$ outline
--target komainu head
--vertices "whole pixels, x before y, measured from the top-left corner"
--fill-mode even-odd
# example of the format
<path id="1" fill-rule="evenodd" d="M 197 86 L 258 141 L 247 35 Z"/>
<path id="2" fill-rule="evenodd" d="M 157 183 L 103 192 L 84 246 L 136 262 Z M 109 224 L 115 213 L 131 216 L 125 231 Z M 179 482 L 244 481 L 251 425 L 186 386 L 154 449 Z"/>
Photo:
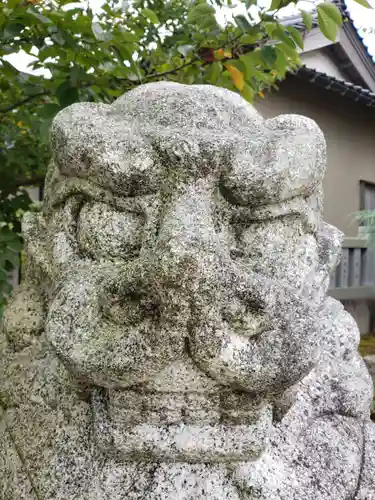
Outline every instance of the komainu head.
<path id="1" fill-rule="evenodd" d="M 211 86 L 188 86 L 172 83 L 146 84 L 124 95 L 112 105 L 81 103 L 66 108 L 55 117 L 51 133 L 53 158 L 46 181 L 43 213 L 27 215 L 24 224 L 27 260 L 25 279 L 6 314 L 5 327 L 8 338 L 20 350 L 42 333 L 57 356 L 74 377 L 86 386 L 107 391 L 112 402 L 124 391 L 183 394 L 209 393 L 212 400 L 224 391 L 226 402 L 214 405 L 219 418 L 235 423 L 234 409 L 240 405 L 244 394 L 250 394 L 254 401 L 264 401 L 303 379 L 319 358 L 320 340 L 319 316 L 330 273 L 339 257 L 340 234 L 321 221 L 321 194 L 325 163 L 325 142 L 319 127 L 308 118 L 290 115 L 264 121 L 248 103 L 231 92 Z"/>

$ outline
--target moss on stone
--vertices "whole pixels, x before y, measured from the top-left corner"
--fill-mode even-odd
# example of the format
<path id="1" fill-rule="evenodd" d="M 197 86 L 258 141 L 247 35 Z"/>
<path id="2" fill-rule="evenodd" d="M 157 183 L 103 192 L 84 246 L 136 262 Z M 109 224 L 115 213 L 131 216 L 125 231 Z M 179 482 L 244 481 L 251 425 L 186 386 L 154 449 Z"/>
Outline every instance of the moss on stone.
<path id="1" fill-rule="evenodd" d="M 360 344 L 359 347 L 359 351 L 362 356 L 375 355 L 375 333 L 366 336 L 361 338 Z"/>

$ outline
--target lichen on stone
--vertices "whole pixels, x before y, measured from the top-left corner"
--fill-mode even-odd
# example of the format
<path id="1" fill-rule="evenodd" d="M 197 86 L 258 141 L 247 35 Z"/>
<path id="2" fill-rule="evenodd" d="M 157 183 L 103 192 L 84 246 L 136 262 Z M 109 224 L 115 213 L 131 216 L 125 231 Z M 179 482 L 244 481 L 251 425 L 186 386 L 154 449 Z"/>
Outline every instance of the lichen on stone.
<path id="1" fill-rule="evenodd" d="M 322 221 L 322 182 L 325 170 L 325 140 L 315 121 L 291 114 L 265 121 L 247 102 L 233 92 L 210 86 L 189 86 L 168 82 L 138 86 L 111 105 L 80 102 L 61 111 L 54 120 L 51 132 L 52 159 L 46 181 L 42 213 L 27 214 L 23 228 L 26 245 L 26 277 L 7 308 L 0 338 L 0 488 L 3 500 L 375 500 L 374 463 L 374 427 L 370 419 L 372 385 L 368 370 L 358 352 L 359 332 L 353 319 L 338 302 L 326 296 L 330 275 L 340 259 L 341 233 Z"/>

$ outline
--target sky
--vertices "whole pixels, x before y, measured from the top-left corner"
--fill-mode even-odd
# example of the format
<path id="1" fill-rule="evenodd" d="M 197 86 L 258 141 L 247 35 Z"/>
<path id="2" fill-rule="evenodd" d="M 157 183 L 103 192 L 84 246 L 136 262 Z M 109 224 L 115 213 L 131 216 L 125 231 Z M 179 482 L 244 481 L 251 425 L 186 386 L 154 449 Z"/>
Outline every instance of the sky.
<path id="1" fill-rule="evenodd" d="M 354 24 L 363 38 L 364 43 L 375 63 L 375 0 L 368 0 L 374 8 L 373 10 L 367 9 L 359 5 L 353 0 L 346 0 L 347 7 Z M 28 65 L 33 61 L 33 57 L 23 52 L 4 57 L 19 70 L 35 74 L 40 74 L 49 75 L 43 70 L 32 70 Z M 244 11 L 244 5 L 237 8 L 222 12 L 218 14 L 218 21 L 223 23 L 228 15 L 234 15 Z M 282 17 L 292 15 L 298 12 L 298 9 L 291 5 L 282 10 Z M 98 11 L 103 3 L 103 0 L 87 0 L 94 12 Z M 306 10 L 310 10 L 314 7 L 314 2 L 301 1 L 296 5 Z M 69 6 L 77 6 L 77 3 L 65 5 L 65 8 L 69 8 Z M 373 29 L 374 33 L 367 33 L 368 29 Z M 267 0 L 264 0 L 266 5 Z"/>

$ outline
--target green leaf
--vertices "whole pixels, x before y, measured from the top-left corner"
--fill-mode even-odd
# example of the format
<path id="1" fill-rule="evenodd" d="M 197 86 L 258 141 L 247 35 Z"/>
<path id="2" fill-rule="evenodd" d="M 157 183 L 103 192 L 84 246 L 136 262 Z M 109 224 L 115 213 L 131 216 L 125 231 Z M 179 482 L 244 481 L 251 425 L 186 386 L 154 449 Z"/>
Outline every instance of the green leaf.
<path id="1" fill-rule="evenodd" d="M 241 43 L 244 44 L 253 44 L 257 42 L 261 38 L 261 34 L 259 31 L 258 33 L 252 34 L 246 34 L 242 36 L 241 37 Z"/>
<path id="2" fill-rule="evenodd" d="M 48 18 L 35 11 L 34 9 L 30 7 L 30 8 L 27 9 L 27 13 L 31 15 L 36 19 L 43 24 L 53 24 L 52 21 Z"/>
<path id="3" fill-rule="evenodd" d="M 7 45 L 3 44 L 1 47 L 1 50 L 3 54 L 10 54 L 14 52 L 16 52 L 14 47 L 11 45 Z"/>
<path id="4" fill-rule="evenodd" d="M 78 89 L 72 86 L 70 80 L 66 80 L 61 84 L 57 87 L 55 94 L 62 108 L 66 107 L 78 101 Z"/>
<path id="5" fill-rule="evenodd" d="M 236 67 L 240 72 L 244 74 L 246 71 L 246 67 L 245 62 L 241 59 L 233 59 L 235 60 L 231 60 L 229 64 L 232 66 Z M 225 63 L 224 66 L 226 66 Z"/>
<path id="6" fill-rule="evenodd" d="M 92 25 L 92 31 L 96 39 L 102 41 L 106 39 L 104 30 L 98 22 L 93 22 Z"/>
<path id="7" fill-rule="evenodd" d="M 4 75 L 8 78 L 13 79 L 11 80 L 18 79 L 19 77 L 19 71 L 11 64 L 7 61 L 3 59 L 2 61 L 1 59 L 1 66 L 2 66 L 1 70 Z"/>
<path id="8" fill-rule="evenodd" d="M 241 59 L 245 65 L 244 68 L 245 79 L 248 81 L 256 74 L 257 74 L 257 70 L 256 68 L 258 64 L 259 64 L 261 59 L 259 50 L 258 52 L 250 52 L 241 56 Z"/>
<path id="9" fill-rule="evenodd" d="M 19 237 L 7 226 L 5 226 L 1 229 L 0 234 L 0 242 L 3 243 L 8 243 L 12 241 L 16 238 Z"/>
<path id="10" fill-rule="evenodd" d="M 50 128 L 52 124 L 52 118 L 48 119 L 45 119 L 40 125 L 39 133 L 42 144 L 48 144 L 50 139 L 49 135 L 50 131 Z"/>
<path id="11" fill-rule="evenodd" d="M 249 9 L 252 5 L 256 5 L 257 4 L 257 0 L 245 0 L 245 4 L 247 9 Z"/>
<path id="12" fill-rule="evenodd" d="M 24 83 L 26 84 L 22 84 L 22 87 L 25 95 L 29 96 L 30 95 L 34 95 L 42 88 L 40 88 L 34 84 L 30 83 Z"/>
<path id="13" fill-rule="evenodd" d="M 326 38 L 334 42 L 336 39 L 339 24 L 335 19 L 331 17 L 331 11 L 329 8 L 327 14 L 327 9 L 321 6 L 328 4 L 320 4 L 317 6 L 318 18 L 318 22 L 320 29 Z M 330 6 L 334 7 L 333 5 Z"/>
<path id="14" fill-rule="evenodd" d="M 210 66 L 206 73 L 207 81 L 215 85 L 218 81 L 223 70 L 223 65 L 219 62 L 213 62 Z"/>
<path id="15" fill-rule="evenodd" d="M 108 41 L 113 39 L 113 35 L 103 30 L 102 26 L 97 22 L 93 22 L 92 25 L 92 31 L 95 37 L 98 41 Z"/>
<path id="16" fill-rule="evenodd" d="M 255 93 L 253 88 L 250 85 L 246 84 L 245 83 L 243 90 L 241 91 L 241 95 L 249 102 L 251 103 L 253 101 Z"/>
<path id="17" fill-rule="evenodd" d="M 261 50 L 261 57 L 266 66 L 270 67 L 274 67 L 273 66 L 277 58 L 277 54 L 275 48 L 271 46 L 270 46 L 265 45 Z"/>
<path id="18" fill-rule="evenodd" d="M 278 10 L 282 2 L 282 0 L 272 0 L 271 5 L 269 9 L 269 10 L 273 11 L 274 10 Z"/>
<path id="19" fill-rule="evenodd" d="M 24 27 L 24 25 L 19 23 L 13 23 L 15 24 L 10 24 L 4 28 L 4 36 L 5 38 L 17 36 L 23 31 Z"/>
<path id="20" fill-rule="evenodd" d="M 19 4 L 20 4 L 22 0 L 8 0 L 7 2 L 7 6 L 11 9 L 13 9 Z"/>
<path id="21" fill-rule="evenodd" d="M 8 274 L 5 270 L 0 268 L 0 281 L 8 281 Z"/>
<path id="22" fill-rule="evenodd" d="M 311 12 L 301 11 L 302 18 L 305 25 L 308 31 L 309 29 L 309 32 L 312 28 L 312 26 L 313 18 Z"/>
<path id="23" fill-rule="evenodd" d="M 195 6 L 191 9 L 190 10 L 187 17 L 187 23 L 193 24 L 194 23 L 202 21 L 202 19 L 208 16 L 212 17 L 215 13 L 215 9 L 206 3 L 202 3 Z"/>
<path id="24" fill-rule="evenodd" d="M 368 0 L 353 0 L 357 3 L 366 8 L 370 9 L 373 7 L 366 1 Z"/>
<path id="25" fill-rule="evenodd" d="M 110 6 L 107 4 L 102 5 L 101 7 L 109 16 L 113 16 L 114 13 Z"/>
<path id="26" fill-rule="evenodd" d="M 291 26 L 290 26 L 287 28 L 291 35 L 296 45 L 302 49 L 304 48 L 304 40 L 300 30 L 297 29 Z"/>
<path id="27" fill-rule="evenodd" d="M 122 28 L 120 28 L 119 32 L 122 34 L 120 35 L 121 41 L 128 42 L 137 42 L 139 41 L 139 37 L 137 35 L 130 32 L 129 31 Z"/>
<path id="28" fill-rule="evenodd" d="M 280 26 L 279 26 L 274 30 L 273 35 L 273 37 L 278 40 L 282 41 L 284 44 L 289 46 L 290 48 L 295 49 L 296 46 L 294 40 L 290 37 L 288 36 L 287 32 L 285 32 L 284 28 Z"/>
<path id="29" fill-rule="evenodd" d="M 238 15 L 234 17 L 235 23 L 236 21 L 237 26 L 245 32 L 251 29 L 251 26 L 249 22 L 244 15 Z"/>
<path id="30" fill-rule="evenodd" d="M 124 45 L 121 45 L 116 47 L 120 53 L 122 59 L 126 61 L 130 61 L 132 60 L 133 52 L 128 44 Z"/>
<path id="31" fill-rule="evenodd" d="M 326 2 L 322 3 L 321 3 L 317 6 L 318 14 L 321 13 L 330 18 L 338 25 L 342 25 L 343 21 L 342 16 L 340 11 L 333 3 Z"/>
<path id="32" fill-rule="evenodd" d="M 293 63 L 298 63 L 299 61 L 299 57 L 295 45 L 293 49 L 291 46 L 284 43 L 280 43 L 275 46 L 275 48 L 281 51 L 289 58 L 290 58 Z"/>
<path id="33" fill-rule="evenodd" d="M 144 8 L 143 10 L 142 8 L 141 14 L 151 22 L 151 23 L 156 24 L 160 24 L 160 22 L 157 15 L 152 9 L 148 8 Z"/>
<path id="34" fill-rule="evenodd" d="M 47 104 L 46 104 L 41 108 L 40 112 L 40 116 L 43 118 L 52 118 L 59 112 L 61 108 L 57 104 L 51 103 Z"/>
<path id="35" fill-rule="evenodd" d="M 44 61 L 46 59 L 50 57 L 53 57 L 57 55 L 59 49 L 54 45 L 49 45 L 51 46 L 47 46 L 40 50 L 38 55 L 40 61 Z M 54 38 L 52 37 L 51 37 L 52 39 Z"/>
<path id="36" fill-rule="evenodd" d="M 12 287 L 8 281 L 2 280 L 0 282 L 0 296 L 6 296 L 10 295 L 11 291 L 12 291 Z M 14 267 L 16 267 L 15 265 Z"/>
<path id="37" fill-rule="evenodd" d="M 57 31 L 57 32 L 51 35 L 51 39 L 59 45 L 62 46 L 65 44 L 65 38 L 62 32 L 61 31 Z"/>
<path id="38" fill-rule="evenodd" d="M 13 267 L 17 267 L 18 266 L 20 261 L 18 253 L 14 252 L 11 250 L 6 250 L 8 251 L 4 252 L 3 257 L 4 261 L 8 261 Z"/>
<path id="39" fill-rule="evenodd" d="M 69 70 L 71 85 L 73 87 L 79 87 L 82 81 L 86 80 L 86 74 L 83 68 L 77 65 L 75 65 Z"/>
<path id="40" fill-rule="evenodd" d="M 279 46 L 276 46 L 275 49 L 277 54 L 277 58 L 274 64 L 274 66 L 276 70 L 280 75 L 283 79 L 285 77 L 288 67 L 288 62 L 286 56 L 282 50 L 280 50 Z"/>
<path id="41" fill-rule="evenodd" d="M 264 27 L 265 31 L 269 37 L 272 37 L 272 35 L 274 31 L 277 27 L 277 23 L 270 22 L 266 22 L 265 24 L 264 22 Z"/>
<path id="42" fill-rule="evenodd" d="M 14 252 L 21 252 L 23 249 L 23 245 L 22 241 L 18 238 L 9 243 L 8 248 L 9 248 Z"/>

